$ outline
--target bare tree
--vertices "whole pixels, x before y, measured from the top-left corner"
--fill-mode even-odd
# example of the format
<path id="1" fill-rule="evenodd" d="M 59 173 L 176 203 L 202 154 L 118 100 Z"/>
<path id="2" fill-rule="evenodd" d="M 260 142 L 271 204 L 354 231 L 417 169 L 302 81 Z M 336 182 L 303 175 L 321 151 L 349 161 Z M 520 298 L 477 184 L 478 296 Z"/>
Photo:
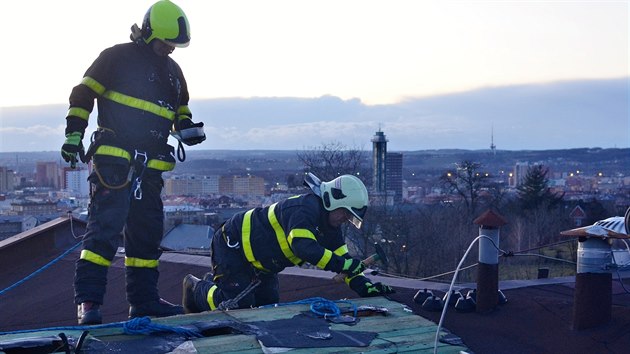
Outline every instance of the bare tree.
<path id="1" fill-rule="evenodd" d="M 375 251 L 370 245 L 378 242 L 386 254 L 389 262 L 389 271 L 399 274 L 409 274 L 411 259 L 416 257 L 416 242 L 412 241 L 416 238 L 414 211 L 404 210 L 398 207 L 370 206 L 363 229 L 364 233 L 363 238 L 357 237 L 347 237 L 355 243 L 360 243 L 365 256 Z"/>
<path id="2" fill-rule="evenodd" d="M 448 191 L 460 197 L 463 202 L 464 202 L 469 215 L 473 215 L 476 211 L 481 188 L 484 186 L 484 182 L 487 176 L 478 171 L 482 164 L 466 160 L 456 164 L 456 168 L 453 170 L 445 172 L 440 178 L 441 183 Z"/>
<path id="3" fill-rule="evenodd" d="M 328 181 L 333 179 L 342 174 L 350 174 L 355 175 L 362 179 L 367 186 L 367 182 L 366 178 L 369 177 L 369 167 L 366 167 L 366 152 L 358 148 L 349 148 L 340 141 L 325 143 L 318 147 L 309 148 L 301 152 L 297 152 L 297 157 L 304 166 L 304 172 L 311 172 L 324 181 Z"/>

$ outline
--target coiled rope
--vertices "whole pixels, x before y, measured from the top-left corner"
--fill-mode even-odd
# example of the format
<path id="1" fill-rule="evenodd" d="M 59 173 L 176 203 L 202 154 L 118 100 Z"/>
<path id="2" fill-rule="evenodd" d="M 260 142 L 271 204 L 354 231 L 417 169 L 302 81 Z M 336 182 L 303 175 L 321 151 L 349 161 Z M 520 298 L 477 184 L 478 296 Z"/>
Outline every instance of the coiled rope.
<path id="1" fill-rule="evenodd" d="M 353 310 L 354 317 L 358 316 L 357 315 L 357 309 L 356 305 L 352 302 L 347 300 L 339 300 L 333 301 L 320 297 L 314 297 L 305 299 L 292 302 L 285 303 L 281 303 L 269 305 L 261 306 L 261 308 L 270 307 L 274 307 L 291 305 L 300 304 L 306 304 L 310 305 L 310 311 L 315 314 L 322 317 L 327 318 L 332 318 L 339 317 L 342 313 L 341 309 L 337 305 L 337 303 L 343 303 L 350 304 Z"/>
<path id="2" fill-rule="evenodd" d="M 198 331 L 193 329 L 181 327 L 177 327 L 153 323 L 149 317 L 138 317 L 125 322 L 124 321 L 122 327 L 125 333 L 131 335 L 140 334 L 147 335 L 160 332 L 170 332 L 186 336 L 187 337 L 194 337 L 199 338 L 204 336 Z"/>

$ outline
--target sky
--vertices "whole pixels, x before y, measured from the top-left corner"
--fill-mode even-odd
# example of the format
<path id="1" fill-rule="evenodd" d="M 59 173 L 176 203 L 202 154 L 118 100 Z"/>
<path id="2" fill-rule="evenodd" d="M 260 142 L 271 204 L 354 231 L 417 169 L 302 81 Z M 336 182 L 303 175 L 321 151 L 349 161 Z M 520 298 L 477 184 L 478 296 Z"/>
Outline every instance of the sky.
<path id="1" fill-rule="evenodd" d="M 188 82 L 192 105 L 196 100 L 226 98 L 288 97 L 315 98 L 332 95 L 346 101 L 356 99 L 368 106 L 398 104 L 408 100 L 512 85 L 541 84 L 570 80 L 601 80 L 629 78 L 629 1 L 530 1 L 306 0 L 241 0 L 219 1 L 180 0 L 176 2 L 186 13 L 191 25 L 191 43 L 189 47 L 176 49 L 172 56 L 181 66 Z M 0 107 L 32 106 L 50 104 L 66 104 L 72 87 L 79 83 L 86 69 L 104 48 L 128 41 L 131 24 L 139 24 L 152 1 L 131 0 L 13 1 L 4 6 L 0 29 L 5 35 L 0 63 L 4 69 L 0 90 Z"/>

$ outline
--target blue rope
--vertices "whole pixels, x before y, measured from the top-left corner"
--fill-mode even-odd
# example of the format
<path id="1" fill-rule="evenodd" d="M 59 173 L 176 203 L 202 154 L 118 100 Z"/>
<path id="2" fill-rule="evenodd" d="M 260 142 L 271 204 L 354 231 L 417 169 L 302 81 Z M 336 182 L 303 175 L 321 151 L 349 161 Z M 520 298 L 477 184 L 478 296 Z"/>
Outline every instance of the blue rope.
<path id="1" fill-rule="evenodd" d="M 35 276 L 51 266 L 58 261 L 63 258 L 83 243 L 81 241 L 66 251 L 62 254 L 28 276 L 24 278 L 10 286 L 0 291 L 0 295 L 4 294 L 4 293 L 9 291 Z"/>
<path id="2" fill-rule="evenodd" d="M 134 335 L 135 334 L 142 334 L 147 335 L 158 332 L 171 332 L 183 335 L 189 337 L 195 337 L 199 338 L 204 336 L 196 330 L 180 327 L 176 327 L 154 323 L 152 323 L 150 317 L 139 317 L 128 321 L 123 324 L 123 329 L 126 334 Z"/>
<path id="3" fill-rule="evenodd" d="M 22 330 L 7 332 L 0 332 L 0 336 L 4 335 L 13 334 L 30 333 L 44 331 L 61 331 L 84 330 L 91 330 L 109 328 L 122 328 L 125 334 L 133 335 L 140 334 L 147 335 L 160 332 L 170 332 L 175 333 L 189 337 L 204 337 L 201 333 L 193 329 L 181 327 L 177 327 L 152 323 L 150 317 L 138 317 L 128 321 L 105 324 L 100 325 L 80 326 L 52 327 L 46 328 Z"/>
<path id="4" fill-rule="evenodd" d="M 353 309 L 353 313 L 355 318 L 357 315 L 357 308 L 355 304 L 350 301 L 344 300 L 339 300 L 333 301 L 320 297 L 313 297 L 311 298 L 285 303 L 280 303 L 271 305 L 261 306 L 261 308 L 282 306 L 298 304 L 309 304 L 311 312 L 317 315 L 325 318 L 332 317 L 337 317 L 341 315 L 341 309 L 337 305 L 337 303 L 346 303 L 351 305 Z"/>

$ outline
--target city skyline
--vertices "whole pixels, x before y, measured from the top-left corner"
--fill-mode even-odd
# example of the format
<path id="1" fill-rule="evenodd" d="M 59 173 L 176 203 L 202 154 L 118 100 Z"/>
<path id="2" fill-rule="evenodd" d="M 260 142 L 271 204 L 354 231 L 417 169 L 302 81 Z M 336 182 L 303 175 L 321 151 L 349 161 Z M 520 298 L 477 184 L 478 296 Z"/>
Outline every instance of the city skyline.
<path id="1" fill-rule="evenodd" d="M 221 99 L 191 101 L 190 105 L 195 121 L 204 121 L 207 140 L 186 150 L 305 150 L 336 141 L 350 148 L 365 148 L 369 146 L 371 135 L 380 129 L 387 133 L 392 151 L 409 151 L 443 149 L 465 149 L 472 150 L 489 149 L 491 144 L 498 150 L 537 150 L 583 148 L 630 148 L 629 87 L 627 79 L 612 79 L 560 82 L 541 85 L 522 85 L 498 87 L 407 101 L 395 104 L 369 106 L 358 100 L 346 100 L 333 96 L 324 96 L 310 99 L 293 97 Z M 67 105 L 46 105 L 34 107 L 3 108 L 0 130 L 0 150 L 5 152 L 18 151 L 56 151 L 63 144 Z M 83 143 L 88 146 L 90 133 L 97 127 L 97 113 L 93 112 Z M 175 138 L 170 138 L 170 144 L 176 146 Z"/>

